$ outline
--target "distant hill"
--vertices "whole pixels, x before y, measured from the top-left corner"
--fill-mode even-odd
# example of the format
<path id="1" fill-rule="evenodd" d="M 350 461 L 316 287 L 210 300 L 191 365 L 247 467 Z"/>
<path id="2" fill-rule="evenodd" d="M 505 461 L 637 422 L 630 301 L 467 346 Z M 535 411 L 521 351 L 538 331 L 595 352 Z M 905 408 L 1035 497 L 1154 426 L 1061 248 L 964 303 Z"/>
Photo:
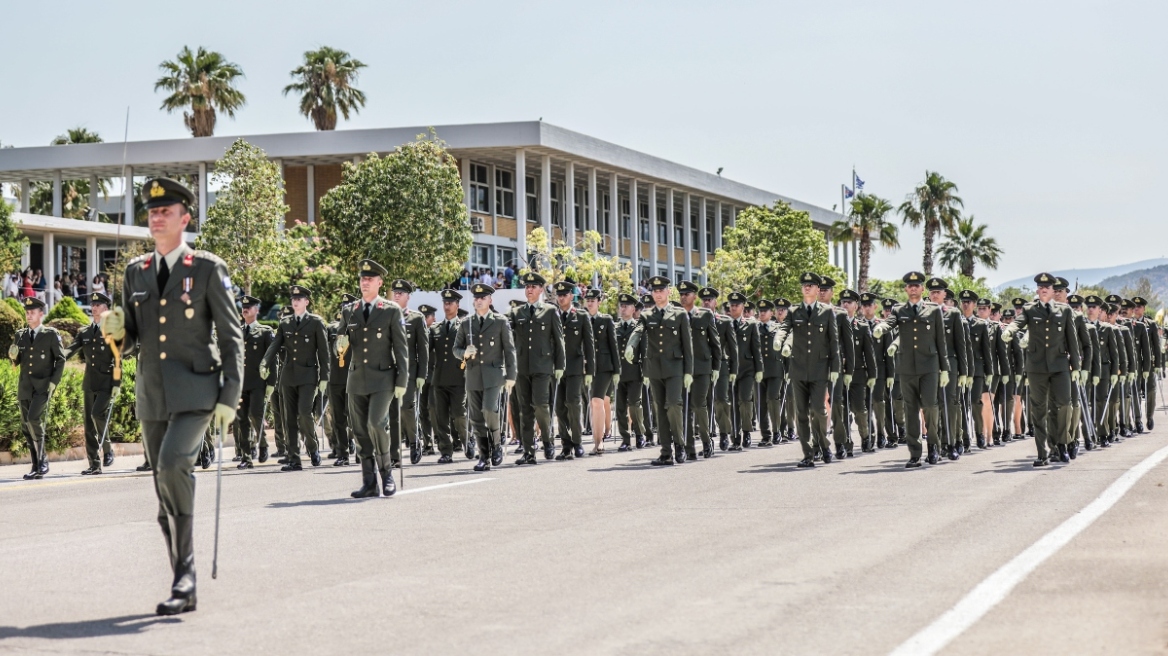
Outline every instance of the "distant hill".
<path id="1" fill-rule="evenodd" d="M 1113 286 L 1104 282 L 1112 277 L 1119 277 L 1142 270 L 1151 270 L 1168 264 L 1168 258 L 1156 258 L 1117 266 L 1083 269 L 1055 270 L 1048 273 L 1066 278 L 1071 284 L 1073 289 L 1076 285 L 1080 287 L 1096 285 L 1103 282 L 1105 287 L 1118 289 L 1124 285 Z M 995 287 L 997 291 L 1010 287 L 1021 287 L 1034 288 L 1033 276 L 1008 281 Z M 1133 285 L 1139 276 L 1132 280 Z M 1152 285 L 1156 287 L 1155 280 Z"/>
<path id="2" fill-rule="evenodd" d="M 1155 267 L 1128 272 L 1123 274 L 1109 277 L 1101 281 L 1100 286 L 1117 293 L 1126 288 L 1134 289 L 1141 278 L 1148 278 L 1153 291 L 1161 300 L 1168 299 L 1168 264 Z"/>

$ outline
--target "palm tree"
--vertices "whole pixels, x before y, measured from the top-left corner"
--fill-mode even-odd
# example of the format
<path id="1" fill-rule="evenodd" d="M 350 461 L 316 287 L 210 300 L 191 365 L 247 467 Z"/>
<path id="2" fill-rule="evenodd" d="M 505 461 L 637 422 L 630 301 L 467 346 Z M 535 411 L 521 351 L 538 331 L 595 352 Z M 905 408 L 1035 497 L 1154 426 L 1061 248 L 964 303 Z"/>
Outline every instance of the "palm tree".
<path id="1" fill-rule="evenodd" d="M 951 270 L 958 270 L 964 276 L 973 278 L 975 265 L 980 264 L 990 269 L 996 269 L 999 263 L 999 259 L 1003 252 L 994 238 L 986 236 L 987 224 L 975 225 L 974 215 L 958 221 L 956 227 L 939 246 L 937 253 L 941 265 Z"/>
<path id="2" fill-rule="evenodd" d="M 901 205 L 898 209 L 904 223 L 913 227 L 924 227 L 924 237 L 923 269 L 926 275 L 932 275 L 934 260 L 933 245 L 938 232 L 951 232 L 961 216 L 962 199 L 957 194 L 957 185 L 936 172 L 926 171 L 925 179 Z"/>
<path id="3" fill-rule="evenodd" d="M 887 221 L 888 214 L 893 211 L 893 205 L 887 200 L 876 196 L 861 193 L 851 203 L 852 212 L 844 218 L 833 223 L 829 231 L 829 236 L 832 240 L 842 242 L 859 241 L 859 269 L 857 285 L 861 292 L 868 291 L 869 267 L 873 240 L 888 249 L 895 249 L 900 247 L 897 226 Z"/>
<path id="4" fill-rule="evenodd" d="M 305 52 L 303 64 L 289 73 L 297 81 L 283 88 L 284 96 L 294 91 L 301 94 L 300 111 L 304 116 L 311 119 L 318 131 L 335 130 L 338 111 L 347 121 L 352 113 L 357 113 L 365 104 L 366 98 L 364 93 L 351 85 L 357 80 L 359 70 L 367 65 L 352 58 L 348 52 L 324 46 L 316 50 Z"/>
<path id="5" fill-rule="evenodd" d="M 244 105 L 246 101 L 243 93 L 233 86 L 237 77 L 243 77 L 243 71 L 237 64 L 229 62 L 219 53 L 205 50 L 201 45 L 194 53 L 185 45 L 174 61 L 164 61 L 159 65 L 165 74 L 155 82 L 155 91 L 163 89 L 172 93 L 162 101 L 161 108 L 170 113 L 183 108 L 184 123 L 194 137 L 213 136 L 218 110 L 230 117 L 235 117 L 235 111 Z M 184 111 L 189 107 L 191 112 Z"/>

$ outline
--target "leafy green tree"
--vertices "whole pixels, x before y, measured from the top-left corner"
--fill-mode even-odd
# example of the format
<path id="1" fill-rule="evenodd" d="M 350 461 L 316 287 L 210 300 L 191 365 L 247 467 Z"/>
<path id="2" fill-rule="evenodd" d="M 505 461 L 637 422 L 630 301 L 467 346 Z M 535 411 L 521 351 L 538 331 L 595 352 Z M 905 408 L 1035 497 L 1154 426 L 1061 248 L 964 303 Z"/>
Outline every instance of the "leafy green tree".
<path id="1" fill-rule="evenodd" d="M 859 270 L 857 280 L 858 291 L 868 291 L 868 282 L 872 245 L 874 240 L 881 246 L 890 249 L 899 249 L 898 227 L 887 221 L 888 214 L 893 211 L 893 207 L 889 201 L 880 197 L 861 193 L 851 202 L 852 212 L 843 219 L 834 222 L 828 234 L 832 240 L 847 243 L 859 241 Z"/>
<path id="2" fill-rule="evenodd" d="M 1004 288 L 995 294 L 996 299 L 1005 305 L 1011 304 L 1013 299 L 1019 297 L 1027 299 L 1032 299 L 1035 295 L 1035 291 L 1028 287 L 1011 287 Z M 1085 295 L 1096 292 L 1089 291 L 1082 291 L 1076 292 Z M 1100 296 L 1105 296 L 1107 292 Z"/>
<path id="3" fill-rule="evenodd" d="M 988 298 L 992 300 L 997 298 L 997 295 L 989 285 L 984 277 L 975 279 L 966 275 L 958 273 L 958 274 L 942 277 L 949 285 L 949 289 L 953 290 L 954 294 L 958 294 L 964 290 L 972 290 L 977 293 L 979 297 Z"/>
<path id="4" fill-rule="evenodd" d="M 242 67 L 227 61 L 220 53 L 206 50 L 201 46 L 194 53 L 185 45 L 175 59 L 164 61 L 159 65 L 164 74 L 155 83 L 155 91 L 162 89 L 171 93 L 163 101 L 161 107 L 169 113 L 183 109 L 184 123 L 194 137 L 213 136 L 219 111 L 233 118 L 236 111 L 246 103 L 245 95 L 235 87 L 236 78 L 243 77 Z"/>
<path id="5" fill-rule="evenodd" d="M 986 235 L 987 224 L 975 225 L 975 218 L 971 215 L 967 218 L 958 220 L 954 229 L 939 246 L 937 253 L 941 266 L 951 270 L 957 270 L 964 276 L 973 278 L 976 264 L 980 264 L 990 269 L 996 269 L 1003 252 L 995 239 Z"/>
<path id="6" fill-rule="evenodd" d="M 739 214 L 734 227 L 723 234 L 723 247 L 717 250 L 705 269 L 711 285 L 720 289 L 724 295 L 732 291 L 740 291 L 754 297 L 776 298 L 781 296 L 794 301 L 801 298 L 799 278 L 804 271 L 812 271 L 844 280 L 844 272 L 829 263 L 825 234 L 814 227 L 807 212 L 795 210 L 781 200 L 771 207 L 751 206 Z"/>
<path id="7" fill-rule="evenodd" d="M 353 58 L 345 51 L 324 46 L 304 53 L 304 63 L 289 73 L 296 81 L 282 89 L 285 96 L 292 92 L 300 94 L 300 113 L 312 120 L 317 131 L 332 130 L 336 128 L 338 111 L 347 121 L 352 113 L 358 113 L 367 100 L 364 92 L 354 87 L 360 69 L 366 67 L 364 63 Z"/>
<path id="8" fill-rule="evenodd" d="M 604 240 L 598 231 L 585 231 L 575 250 L 561 240 L 549 249 L 547 232 L 541 227 L 536 227 L 528 236 L 532 267 L 520 268 L 520 275 L 534 268 L 550 285 L 563 280 L 571 280 L 591 286 L 594 280 L 605 295 L 601 305 L 601 312 L 613 313 L 617 311 L 619 293 L 634 293 L 631 264 L 621 263 L 618 259 L 597 254 L 595 247 Z"/>
<path id="9" fill-rule="evenodd" d="M 12 220 L 13 207 L 0 198 L 0 273 L 8 273 L 19 270 L 24 248 L 28 242 L 27 238 Z"/>
<path id="10" fill-rule="evenodd" d="M 224 259 L 235 283 L 247 294 L 251 294 L 254 284 L 259 281 L 288 281 L 290 270 L 303 266 L 308 246 L 303 240 L 286 236 L 280 229 L 289 207 L 285 204 L 280 167 L 266 157 L 265 151 L 238 138 L 216 164 L 213 179 L 221 188 L 216 200 L 207 210 L 207 217 L 196 243 L 197 248 L 208 250 Z"/>
<path id="11" fill-rule="evenodd" d="M 328 191 L 320 200 L 321 222 L 319 230 L 324 249 L 335 258 L 346 277 L 347 288 L 356 287 L 357 262 L 363 258 L 371 258 L 387 267 L 390 277 L 411 279 L 423 289 L 436 289 L 457 276 L 468 257 L 473 239 L 458 168 L 442 142 L 431 132 L 383 157 L 372 153 L 360 164 L 345 163 L 341 184 Z"/>
<path id="12" fill-rule="evenodd" d="M 1146 313 L 1150 316 L 1158 309 L 1163 306 L 1163 301 L 1153 286 L 1149 278 L 1141 276 L 1134 285 L 1125 286 L 1117 293 L 1124 298 L 1131 298 L 1138 295 L 1148 301 Z"/>
<path id="13" fill-rule="evenodd" d="M 62 215 L 67 218 L 83 219 L 89 206 L 90 180 L 86 179 L 62 180 Z M 33 214 L 51 215 L 53 204 L 53 186 L 51 181 L 37 181 L 32 184 L 29 193 L 29 209 Z M 101 136 L 83 127 L 75 127 L 54 138 L 50 144 L 52 146 L 103 142 Z M 105 178 L 98 178 L 98 190 L 104 197 L 109 195 L 109 180 Z M 20 200 L 22 191 L 18 185 L 13 185 L 14 195 Z"/>
<path id="14" fill-rule="evenodd" d="M 924 235 L 923 267 L 925 275 L 932 275 L 934 262 L 934 242 L 938 233 L 952 231 L 956 223 L 961 217 L 962 199 L 956 195 L 958 191 L 957 185 L 936 172 L 925 171 L 925 181 L 913 191 L 908 200 L 904 201 L 897 210 L 902 216 L 903 223 L 915 227 L 923 227 Z"/>

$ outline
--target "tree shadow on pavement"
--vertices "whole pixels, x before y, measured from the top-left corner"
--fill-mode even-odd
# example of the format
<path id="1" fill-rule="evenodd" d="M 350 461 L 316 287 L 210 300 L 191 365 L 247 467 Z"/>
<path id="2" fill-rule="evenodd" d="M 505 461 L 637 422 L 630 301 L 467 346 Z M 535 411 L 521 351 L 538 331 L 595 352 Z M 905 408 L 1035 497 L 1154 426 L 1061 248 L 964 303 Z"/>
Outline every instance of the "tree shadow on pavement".
<path id="1" fill-rule="evenodd" d="M 140 614 L 84 621 L 52 623 L 22 627 L 0 626 L 0 641 L 17 638 L 74 639 L 138 634 L 151 627 L 158 625 L 181 623 L 181 619 L 174 617 L 160 617 L 153 614 Z"/>

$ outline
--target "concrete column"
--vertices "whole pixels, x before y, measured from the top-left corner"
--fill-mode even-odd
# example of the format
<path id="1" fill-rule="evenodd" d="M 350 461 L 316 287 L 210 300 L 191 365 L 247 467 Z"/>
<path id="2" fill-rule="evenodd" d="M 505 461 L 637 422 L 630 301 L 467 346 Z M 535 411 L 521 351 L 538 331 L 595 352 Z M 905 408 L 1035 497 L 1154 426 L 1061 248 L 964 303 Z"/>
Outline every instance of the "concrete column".
<path id="1" fill-rule="evenodd" d="M 280 183 L 281 191 L 286 198 L 286 187 L 285 180 L 286 172 L 281 158 L 273 160 L 273 161 L 279 169 L 280 173 Z M 284 220 L 279 221 L 277 225 L 278 232 L 282 232 L 286 230 L 287 217 L 285 216 Z"/>
<path id="2" fill-rule="evenodd" d="M 649 183 L 648 199 L 649 221 L 650 232 L 649 237 L 650 245 L 649 249 L 650 263 L 650 277 L 658 275 L 658 247 L 657 224 L 657 209 L 656 205 L 657 195 L 657 184 Z"/>
<path id="3" fill-rule="evenodd" d="M 315 192 L 315 166 L 310 164 L 306 166 L 307 171 L 306 174 L 307 212 L 307 222 L 314 225 L 316 217 Z"/>
<path id="4" fill-rule="evenodd" d="M 52 186 L 52 217 L 63 217 L 62 180 L 62 174 L 60 170 L 53 171 Z"/>
<path id="5" fill-rule="evenodd" d="M 564 215 L 564 240 L 574 253 L 576 240 L 575 229 L 575 205 L 574 184 L 575 170 L 573 162 L 569 161 L 565 163 L 564 202 L 563 200 Z"/>
<path id="6" fill-rule="evenodd" d="M 729 208 L 729 223 L 730 227 L 736 227 L 736 209 L 732 204 Z"/>
<path id="7" fill-rule="evenodd" d="M 700 201 L 699 210 L 699 234 L 701 242 L 699 245 L 699 263 L 702 270 L 701 277 L 703 287 L 707 284 L 707 278 L 705 270 L 708 261 L 707 246 L 710 236 L 710 232 L 708 228 L 707 199 L 703 197 Z"/>
<path id="8" fill-rule="evenodd" d="M 470 199 L 469 195 L 470 191 L 469 183 L 470 169 L 470 162 L 469 157 L 464 157 L 461 163 L 461 179 L 464 195 L 464 203 L 467 207 L 469 212 L 470 204 Z"/>
<path id="9" fill-rule="evenodd" d="M 497 236 L 497 221 L 498 217 L 496 175 L 496 167 L 492 164 L 488 166 L 488 183 L 489 205 L 491 209 L 490 213 L 492 218 L 492 225 L 491 234 Z"/>
<path id="10" fill-rule="evenodd" d="M 541 163 L 540 190 L 539 197 L 540 203 L 541 223 L 547 235 L 547 247 L 550 248 L 553 242 L 553 232 L 551 194 L 551 178 L 552 172 L 550 155 L 543 155 Z"/>
<path id="11" fill-rule="evenodd" d="M 198 215 L 198 220 L 199 230 L 201 231 L 206 222 L 208 205 L 208 168 L 205 162 L 198 163 L 198 187 L 197 191 Z"/>
<path id="12" fill-rule="evenodd" d="M 97 240 L 95 236 L 89 236 L 86 240 L 87 263 L 86 272 L 86 288 L 89 289 L 92 284 L 92 281 L 99 271 Z"/>
<path id="13" fill-rule="evenodd" d="M 632 277 L 635 288 L 640 278 L 639 266 L 641 241 L 638 190 L 638 181 L 634 178 L 629 179 L 629 197 L 631 217 L 630 251 L 629 255 L 633 273 Z"/>
<path id="14" fill-rule="evenodd" d="M 610 174 L 609 179 L 609 217 L 610 221 L 609 226 L 609 235 L 611 246 L 610 251 L 610 255 L 617 259 L 618 263 L 621 255 L 620 248 L 620 236 L 621 214 L 619 199 L 619 181 L 618 176 L 615 172 Z"/>
<path id="15" fill-rule="evenodd" d="M 45 286 L 46 292 L 53 288 L 53 279 L 56 274 L 56 252 L 55 235 L 51 232 L 45 232 L 43 239 L 43 268 L 42 270 L 45 281 Z M 51 306 L 47 305 L 47 310 L 51 310 Z"/>
<path id="16" fill-rule="evenodd" d="M 597 169 L 591 168 L 588 173 L 587 179 L 588 191 L 588 205 L 587 224 L 586 229 L 601 232 L 598 220 L 600 213 L 600 199 L 598 195 L 597 178 Z M 593 247 L 593 252 L 596 252 L 597 248 Z"/>
<path id="17" fill-rule="evenodd" d="M 23 245 L 21 259 L 21 269 L 22 271 L 30 267 L 31 262 L 30 253 L 30 243 L 26 240 Z"/>
<path id="18" fill-rule="evenodd" d="M 678 245 L 676 242 L 675 231 L 676 223 L 675 218 L 674 191 L 671 187 L 665 190 L 666 238 L 667 258 L 668 276 L 670 280 L 674 280 L 677 267 L 675 255 L 675 251 Z"/>
<path id="19" fill-rule="evenodd" d="M 853 240 L 851 247 L 852 247 L 852 277 L 854 285 L 858 285 L 859 262 L 858 261 L 858 241 Z"/>
<path id="20" fill-rule="evenodd" d="M 89 189 L 88 206 L 92 208 L 96 209 L 98 205 L 98 196 L 99 178 L 95 175 L 91 175 L 89 179 Z M 94 219 L 96 221 L 96 215 Z"/>
<path id="21" fill-rule="evenodd" d="M 21 213 L 29 213 L 30 209 L 30 204 L 31 184 L 29 179 L 23 178 L 20 183 L 21 194 L 20 209 Z"/>
<path id="22" fill-rule="evenodd" d="M 724 230 L 723 217 L 723 205 L 722 201 L 716 201 L 714 229 L 715 231 L 715 250 L 723 247 L 723 234 Z"/>
<path id="23" fill-rule="evenodd" d="M 694 247 L 692 226 L 693 222 L 691 200 L 691 194 L 686 192 L 683 196 L 683 215 L 685 223 L 685 230 L 683 236 L 684 266 L 685 276 L 687 280 L 693 280 L 693 268 L 692 263 L 693 245 Z"/>
<path id="24" fill-rule="evenodd" d="M 134 225 L 134 218 L 135 194 L 133 182 L 133 166 L 126 166 L 125 170 L 123 202 L 123 225 Z"/>
<path id="25" fill-rule="evenodd" d="M 515 206 L 517 257 L 526 260 L 527 256 L 526 235 L 527 224 L 526 207 L 526 164 L 525 153 L 524 149 L 517 149 L 515 157 L 515 195 L 516 199 Z M 516 272 L 520 268 L 520 264 L 515 264 Z"/>

